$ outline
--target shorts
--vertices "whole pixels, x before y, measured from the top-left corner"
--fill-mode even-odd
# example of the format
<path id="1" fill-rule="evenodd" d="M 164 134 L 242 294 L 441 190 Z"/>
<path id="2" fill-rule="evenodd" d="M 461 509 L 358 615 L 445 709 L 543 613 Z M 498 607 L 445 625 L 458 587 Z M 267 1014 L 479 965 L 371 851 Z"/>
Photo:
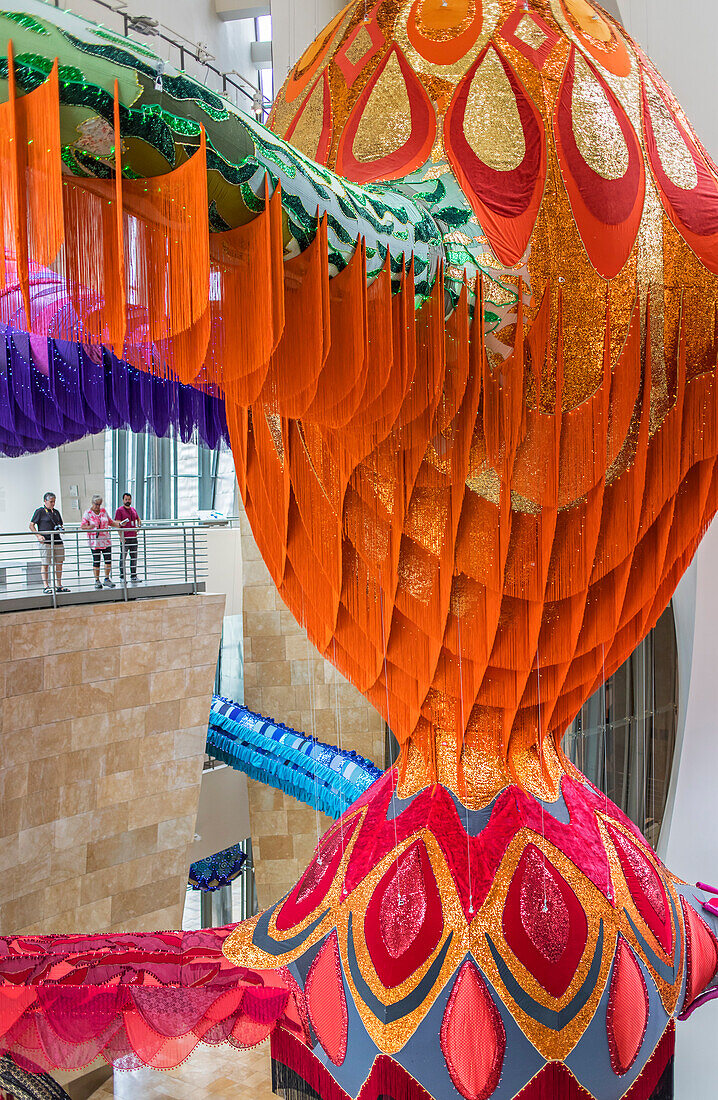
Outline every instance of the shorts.
<path id="1" fill-rule="evenodd" d="M 50 541 L 39 544 L 38 548 L 42 565 L 48 566 L 52 564 L 59 565 L 63 563 L 65 558 L 65 548 L 63 542 L 55 542 L 54 547 Z"/>
<path id="2" fill-rule="evenodd" d="M 111 565 L 112 552 L 111 547 L 106 547 L 102 548 L 96 547 L 91 547 L 91 551 L 93 563 L 93 567 L 97 569 L 100 565 L 101 557 L 103 557 L 106 564 Z"/>

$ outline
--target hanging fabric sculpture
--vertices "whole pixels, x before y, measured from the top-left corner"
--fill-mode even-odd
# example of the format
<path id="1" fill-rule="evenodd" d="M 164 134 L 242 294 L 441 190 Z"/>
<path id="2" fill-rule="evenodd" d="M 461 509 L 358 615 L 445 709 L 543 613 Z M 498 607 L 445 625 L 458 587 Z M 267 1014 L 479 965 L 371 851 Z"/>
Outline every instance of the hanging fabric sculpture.
<path id="1" fill-rule="evenodd" d="M 256 714 L 246 708 L 220 696 L 214 696 L 211 703 L 206 749 L 207 753 L 258 781 L 281 790 L 334 819 L 339 818 L 382 774 L 380 769 L 354 751 L 334 747 Z"/>
<path id="2" fill-rule="evenodd" d="M 246 853 L 239 843 L 229 848 L 194 862 L 190 865 L 188 881 L 193 890 L 207 892 L 214 892 L 231 884 L 243 871 L 247 857 Z"/>
<path id="3" fill-rule="evenodd" d="M 585 0 L 353 0 L 299 60 L 276 100 L 268 131 L 183 75 L 166 70 L 157 91 L 158 61 L 149 51 L 32 0 L 6 0 L 0 28 L 11 44 L 0 126 L 4 250 L 16 264 L 29 332 L 46 334 L 29 290 L 36 266 L 54 264 L 83 324 L 83 337 L 151 374 L 222 394 L 242 495 L 259 547 L 283 598 L 319 649 L 381 712 L 402 746 L 399 762 L 332 826 L 298 885 L 273 908 L 230 932 L 152 937 L 7 938 L 0 949 L 2 1048 L 40 1068 L 83 1064 L 98 1054 L 158 1066 L 174 1065 L 200 1041 L 246 1043 L 271 1033 L 276 1082 L 299 1096 L 469 1100 L 665 1100 L 672 1095 L 674 1019 L 709 997 L 718 966 L 718 901 L 667 872 L 635 827 L 564 758 L 560 738 L 583 702 L 617 669 L 661 614 L 718 506 L 718 396 L 715 317 L 718 298 L 718 174 L 658 71 L 615 22 Z"/>

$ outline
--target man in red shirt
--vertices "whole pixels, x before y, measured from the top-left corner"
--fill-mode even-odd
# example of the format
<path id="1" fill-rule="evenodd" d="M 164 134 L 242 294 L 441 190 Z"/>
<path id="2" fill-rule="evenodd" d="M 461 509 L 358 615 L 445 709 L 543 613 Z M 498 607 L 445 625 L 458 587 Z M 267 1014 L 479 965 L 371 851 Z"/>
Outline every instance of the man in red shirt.
<path id="1" fill-rule="evenodd" d="M 120 576 L 124 579 L 125 558 L 129 553 L 130 571 L 130 580 L 132 584 L 138 583 L 137 570 L 138 540 L 137 532 L 142 522 L 137 512 L 132 505 L 132 498 L 130 493 L 126 492 L 123 496 L 122 506 L 117 508 L 114 519 L 120 526 L 123 532 L 120 550 Z"/>

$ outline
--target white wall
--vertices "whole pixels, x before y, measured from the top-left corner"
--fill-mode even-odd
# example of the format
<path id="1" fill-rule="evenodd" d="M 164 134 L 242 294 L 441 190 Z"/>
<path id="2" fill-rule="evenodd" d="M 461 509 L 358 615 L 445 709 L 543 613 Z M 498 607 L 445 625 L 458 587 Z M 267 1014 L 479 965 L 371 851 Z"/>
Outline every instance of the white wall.
<path id="1" fill-rule="evenodd" d="M 208 527 L 207 532 L 207 550 L 208 566 L 207 591 L 225 594 L 225 616 L 223 625 L 222 654 L 223 676 L 229 682 L 237 681 L 241 688 L 241 697 L 237 688 L 227 691 L 238 703 L 243 701 L 243 674 L 238 652 L 233 653 L 243 636 L 242 605 L 243 601 L 242 534 L 240 527 Z M 197 837 L 191 851 L 191 861 L 213 854 L 241 841 L 251 834 L 246 776 L 226 766 L 203 772 L 196 831 Z"/>
<path id="2" fill-rule="evenodd" d="M 239 527 L 216 527 L 208 526 L 207 531 L 208 573 L 207 580 L 207 592 L 222 593 L 226 596 L 225 616 L 242 616 L 242 552 L 241 531 Z"/>
<path id="3" fill-rule="evenodd" d="M 247 782 L 245 775 L 228 767 L 221 767 L 203 772 L 195 833 L 196 837 L 190 852 L 190 862 L 212 855 L 242 841 L 251 834 L 248 803 Z"/>
<path id="4" fill-rule="evenodd" d="M 31 516 L 37 507 L 42 506 L 44 493 L 50 491 L 56 492 L 57 506 L 62 511 L 63 507 L 59 469 L 58 454 L 57 450 L 48 450 L 35 455 L 26 455 L 19 458 L 0 457 L 0 533 L 19 532 L 27 531 Z"/>
<path id="5" fill-rule="evenodd" d="M 617 0 L 624 24 L 629 32 L 641 45 L 669 83 L 703 143 L 714 158 L 718 155 L 718 113 L 715 108 L 718 79 L 716 72 L 716 39 L 718 35 L 718 5 L 715 0 Z"/>

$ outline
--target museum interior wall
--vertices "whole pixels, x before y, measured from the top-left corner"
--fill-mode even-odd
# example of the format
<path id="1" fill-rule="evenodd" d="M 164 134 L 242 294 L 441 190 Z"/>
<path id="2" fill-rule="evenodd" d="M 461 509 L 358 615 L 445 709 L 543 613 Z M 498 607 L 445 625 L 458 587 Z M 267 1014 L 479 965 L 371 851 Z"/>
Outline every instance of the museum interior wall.
<path id="1" fill-rule="evenodd" d="M 0 620 L 0 755 L 0 872 L 4 884 L 0 904 L 0 934 L 180 928 L 190 848 L 194 836 L 207 726 L 225 597 L 198 595 L 90 607 L 79 606 L 4 614 Z"/>

